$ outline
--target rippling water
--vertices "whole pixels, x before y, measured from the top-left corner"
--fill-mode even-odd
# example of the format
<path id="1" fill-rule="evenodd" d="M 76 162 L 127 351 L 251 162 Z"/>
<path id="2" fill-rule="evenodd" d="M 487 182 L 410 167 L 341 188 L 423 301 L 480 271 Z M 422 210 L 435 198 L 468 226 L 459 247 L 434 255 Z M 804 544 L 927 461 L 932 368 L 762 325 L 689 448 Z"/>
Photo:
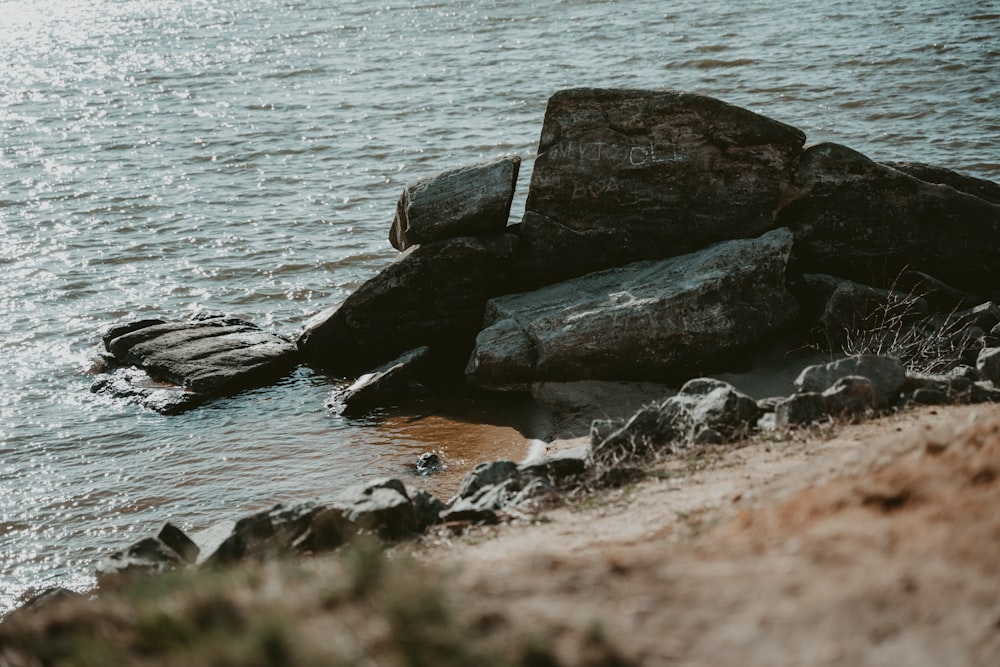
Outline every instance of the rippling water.
<path id="1" fill-rule="evenodd" d="M 0 350 L 0 613 L 30 586 L 88 586 L 94 558 L 151 531 L 166 518 L 188 529 L 282 500 L 317 497 L 364 476 L 399 474 L 418 452 L 464 440 L 455 457 L 518 451 L 518 438 L 477 429 L 475 415 L 352 422 L 326 415 L 322 404 L 335 380 L 303 369 L 276 387 L 253 391 L 177 417 L 164 417 L 90 395 L 87 368 L 102 325 L 142 316 L 176 317 L 203 310 L 225 311 L 293 336 L 308 315 L 337 302 L 394 255 L 386 240 L 397 196 L 407 181 L 506 152 L 525 158 L 514 218 L 523 199 L 547 97 L 558 88 L 581 86 L 670 87 L 708 94 L 800 127 L 810 139 L 843 142 L 875 158 L 925 161 L 1000 180 L 1000 3 L 842 0 L 827 3 L 656 1 L 352 2 L 249 0 L 0 0 Z"/>

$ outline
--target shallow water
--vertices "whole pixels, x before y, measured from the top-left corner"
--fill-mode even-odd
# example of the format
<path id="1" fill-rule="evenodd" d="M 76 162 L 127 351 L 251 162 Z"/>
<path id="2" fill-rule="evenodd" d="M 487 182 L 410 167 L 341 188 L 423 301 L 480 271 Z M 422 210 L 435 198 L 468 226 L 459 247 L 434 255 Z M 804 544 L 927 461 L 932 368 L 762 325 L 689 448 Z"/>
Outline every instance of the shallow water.
<path id="1" fill-rule="evenodd" d="M 670 87 L 709 94 L 799 127 L 814 141 L 839 141 L 878 159 L 927 161 L 995 180 L 1000 179 L 1000 6 L 995 2 L 830 2 L 818 7 L 766 0 L 747 3 L 677 1 L 353 2 L 238 0 L 154 2 L 147 0 L 0 0 L 0 299 L 4 323 L 0 335 L 0 613 L 30 586 L 88 586 L 93 558 L 154 530 L 165 519 L 191 529 L 283 500 L 319 497 L 360 478 L 406 474 L 405 465 L 426 449 L 441 449 L 458 463 L 522 447 L 514 428 L 479 432 L 474 419 L 459 415 L 385 416 L 359 422 L 329 416 L 322 404 L 336 380 L 303 368 L 278 385 L 225 399 L 185 415 L 167 418 L 89 394 L 87 369 L 102 326 L 140 316 L 177 317 L 204 310 L 229 312 L 293 336 L 309 315 L 340 300 L 394 255 L 386 240 L 398 193 L 408 181 L 487 157 L 513 152 L 524 157 L 514 219 L 523 202 L 546 100 L 556 89 L 578 86 Z"/>

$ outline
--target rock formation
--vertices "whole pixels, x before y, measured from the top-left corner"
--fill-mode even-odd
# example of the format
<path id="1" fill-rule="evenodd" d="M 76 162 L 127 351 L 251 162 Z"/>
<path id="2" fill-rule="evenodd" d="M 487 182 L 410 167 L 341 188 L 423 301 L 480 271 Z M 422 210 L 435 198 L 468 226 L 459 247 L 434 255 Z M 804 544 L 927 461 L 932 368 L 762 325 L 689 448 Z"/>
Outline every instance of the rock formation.
<path id="1" fill-rule="evenodd" d="M 407 350 L 427 345 L 438 358 L 465 360 L 481 323 L 487 299 L 504 292 L 509 264 L 518 239 L 510 233 L 484 237 L 460 237 L 436 241 L 412 247 L 350 295 L 342 304 L 313 318 L 298 339 L 298 345 L 308 361 L 334 372 L 348 374 L 364 372 L 393 358 Z"/>
<path id="2" fill-rule="evenodd" d="M 739 349 L 757 342 L 795 315 L 795 303 L 785 287 L 785 267 L 793 239 L 787 230 L 774 230 L 758 238 L 723 242 L 696 253 L 664 260 L 639 262 L 620 268 L 610 269 L 528 292 L 496 298 L 489 302 L 484 329 L 479 335 L 466 372 L 471 381 L 483 387 L 498 389 L 524 389 L 535 381 L 614 380 L 658 380 L 695 375 Z"/>
<path id="3" fill-rule="evenodd" d="M 1000 235 L 1000 205 L 937 183 L 930 183 L 874 161 L 850 148 L 825 142 L 806 149 L 795 171 L 794 186 L 785 198 L 787 202 L 778 215 L 778 224 L 792 228 L 795 234 L 794 267 L 804 273 L 828 273 L 885 287 L 905 270 L 922 271 L 961 289 L 977 291 L 1000 284 L 1000 253 L 995 252 Z"/>
<path id="4" fill-rule="evenodd" d="M 165 414 L 181 412 L 213 398 L 270 382 L 288 373 L 299 361 L 295 345 L 283 337 L 263 331 L 251 323 L 235 318 L 216 316 L 204 316 L 185 321 L 142 320 L 110 328 L 102 338 L 108 354 L 104 361 L 115 370 L 108 376 L 97 379 L 91 390 L 134 401 Z"/>
<path id="5" fill-rule="evenodd" d="M 518 255 L 528 282 L 536 285 L 638 260 L 680 256 L 726 239 L 753 238 L 774 227 L 774 216 L 806 136 L 795 128 L 706 96 L 670 91 L 575 89 L 557 92 L 548 101 L 521 229 L 523 243 Z"/>

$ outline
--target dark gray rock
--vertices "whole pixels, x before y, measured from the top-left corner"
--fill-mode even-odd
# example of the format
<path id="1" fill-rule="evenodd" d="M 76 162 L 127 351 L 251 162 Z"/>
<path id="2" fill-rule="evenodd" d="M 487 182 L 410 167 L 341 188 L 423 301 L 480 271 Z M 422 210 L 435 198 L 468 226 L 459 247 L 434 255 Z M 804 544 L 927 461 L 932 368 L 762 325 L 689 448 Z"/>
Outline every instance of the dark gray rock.
<path id="1" fill-rule="evenodd" d="M 1000 324 L 1000 308 L 995 303 L 987 301 L 968 309 L 951 314 L 947 319 L 950 327 L 956 330 L 964 330 L 974 326 L 982 331 L 982 335 Z"/>
<path id="2" fill-rule="evenodd" d="M 414 466 L 417 474 L 424 476 L 431 475 L 441 471 L 443 466 L 440 457 L 435 452 L 423 452 L 417 459 Z"/>
<path id="3" fill-rule="evenodd" d="M 397 539 L 414 535 L 422 532 L 413 503 L 404 484 L 399 479 L 382 479 L 351 487 L 338 494 L 331 504 L 335 507 L 342 510 L 347 518 L 362 529 L 374 532 L 384 539 Z"/>
<path id="4" fill-rule="evenodd" d="M 197 544 L 193 541 L 179 528 L 175 526 L 170 522 L 166 522 L 161 528 L 156 537 L 175 552 L 185 563 L 195 563 L 198 559 L 200 550 Z"/>
<path id="5" fill-rule="evenodd" d="M 914 162 L 884 162 L 883 164 L 926 182 L 945 185 L 953 188 L 958 191 L 978 197 L 994 203 L 1000 204 L 1000 185 L 991 181 L 968 176 L 943 167 Z"/>
<path id="6" fill-rule="evenodd" d="M 929 183 L 876 162 L 844 146 L 825 143 L 809 147 L 801 156 L 786 204 L 778 214 L 777 223 L 795 231 L 795 270 L 805 273 L 829 273 L 865 282 L 874 279 L 886 286 L 905 270 L 923 271 L 963 290 L 974 290 L 994 284 L 1000 272 L 1000 253 L 994 252 L 1000 243 L 1000 205 L 944 185 Z"/>
<path id="7" fill-rule="evenodd" d="M 452 237 L 485 235 L 502 233 L 507 224 L 521 160 L 518 156 L 505 156 L 474 165 L 451 170 L 408 184 L 399 199 L 389 238 L 392 246 L 401 251 L 415 245 Z"/>
<path id="8" fill-rule="evenodd" d="M 636 261 L 682 255 L 723 240 L 755 237 L 774 227 L 774 217 L 792 166 L 805 140 L 802 131 L 709 97 L 672 91 L 575 89 L 556 92 L 548 102 L 521 229 L 523 244 L 518 253 L 526 280 L 534 286 Z"/>
<path id="9" fill-rule="evenodd" d="M 441 515 L 447 508 L 446 504 L 432 494 L 424 490 L 419 490 L 410 494 L 411 499 L 414 509 L 414 531 L 418 533 L 423 533 L 427 528 L 440 522 L 441 520 Z"/>
<path id="10" fill-rule="evenodd" d="M 863 336 L 870 332 L 898 331 L 902 327 L 920 320 L 929 314 L 929 306 L 925 299 L 909 293 L 876 288 L 846 280 L 839 284 L 827 300 L 819 322 L 833 342 L 839 343 L 853 337 Z"/>
<path id="11" fill-rule="evenodd" d="M 296 552 L 305 553 L 314 553 L 333 550 L 345 544 L 358 534 L 360 530 L 359 526 L 349 519 L 341 508 L 319 506 L 311 515 L 308 527 L 293 538 L 290 545 Z"/>
<path id="12" fill-rule="evenodd" d="M 974 366 L 966 365 L 957 365 L 948 371 L 947 375 L 964 378 L 974 382 L 981 381 L 986 379 Z"/>
<path id="13" fill-rule="evenodd" d="M 296 345 L 285 338 L 262 330 L 253 324 L 234 318 L 219 316 L 205 316 L 182 322 L 165 322 L 161 320 L 144 320 L 110 328 L 103 337 L 104 346 L 118 368 L 109 376 L 98 379 L 92 386 L 93 391 L 132 400 L 164 414 L 181 412 L 215 397 L 262 385 L 280 378 L 298 364 Z"/>
<path id="14" fill-rule="evenodd" d="M 513 476 L 493 484 L 482 486 L 473 494 L 458 498 L 440 515 L 443 522 L 462 521 L 478 523 L 497 523 L 503 514 L 516 516 L 534 507 L 534 501 L 543 496 L 555 497 L 559 494 L 552 480 L 545 476 L 524 474 Z"/>
<path id="15" fill-rule="evenodd" d="M 676 397 L 667 398 L 667 402 L 678 402 L 690 412 L 691 437 L 706 429 L 714 431 L 725 441 L 746 434 L 759 415 L 760 410 L 755 401 L 727 383 L 706 378 L 699 378 L 690 381 L 683 386 Z M 702 438 L 713 438 L 713 434 L 704 434 Z"/>
<path id="16" fill-rule="evenodd" d="M 476 494 L 481 489 L 487 486 L 492 486 L 520 477 L 519 465 L 511 461 L 498 460 L 478 464 L 464 477 L 455 498 L 468 498 Z"/>
<path id="17" fill-rule="evenodd" d="M 803 392 L 792 395 L 776 405 L 774 413 L 775 426 L 779 428 L 786 428 L 791 426 L 806 425 L 820 420 L 826 417 L 826 402 L 820 392 Z"/>
<path id="18" fill-rule="evenodd" d="M 589 466 L 591 455 L 591 448 L 587 446 L 579 446 L 559 451 L 549 457 L 536 461 L 519 464 L 518 469 L 520 474 L 535 477 L 542 477 L 556 483 L 577 477 L 585 473 Z"/>
<path id="19" fill-rule="evenodd" d="M 407 350 L 426 345 L 432 349 L 436 361 L 453 362 L 459 369 L 465 361 L 482 324 L 484 307 L 487 300 L 506 291 L 506 281 L 517 238 L 509 233 L 486 237 L 448 239 L 411 247 L 375 276 L 363 284 L 340 305 L 319 314 L 309 321 L 297 342 L 308 361 L 336 372 L 353 375 L 379 365 Z"/>
<path id="20" fill-rule="evenodd" d="M 122 575 L 147 574 L 157 573 L 185 566 L 186 562 L 181 556 L 158 538 L 152 537 L 139 540 L 123 550 L 115 552 L 97 563 L 96 572 L 99 584 Z"/>
<path id="21" fill-rule="evenodd" d="M 717 430 L 713 428 L 705 427 L 697 430 L 692 439 L 692 444 L 697 445 L 717 445 L 726 443 L 726 438 Z"/>
<path id="22" fill-rule="evenodd" d="M 972 402 L 972 388 L 976 379 L 953 373 L 943 374 L 917 373 L 907 373 L 906 380 L 901 390 L 903 401 L 927 405 L 940 405 Z"/>
<path id="23" fill-rule="evenodd" d="M 277 505 L 272 508 L 246 516 L 236 521 L 227 537 L 210 553 L 205 554 L 201 562 L 211 566 L 222 566 L 247 558 L 264 558 L 281 554 L 294 552 L 296 543 L 300 543 L 309 530 L 314 516 L 326 508 L 322 505 L 309 502 L 291 506 Z"/>
<path id="24" fill-rule="evenodd" d="M 778 405 L 788 398 L 785 396 L 769 396 L 756 401 L 758 408 L 761 413 L 773 413 Z"/>
<path id="25" fill-rule="evenodd" d="M 980 373 L 994 385 L 1000 388 L 1000 347 L 992 347 L 990 348 L 983 348 L 978 354 L 976 362 L 976 367 Z"/>
<path id="26" fill-rule="evenodd" d="M 971 308 L 975 305 L 975 298 L 969 293 L 956 289 L 932 276 L 918 271 L 904 271 L 895 281 L 894 288 L 899 291 L 908 293 L 922 298 L 928 303 L 930 310 L 934 312 L 949 313 Z"/>
<path id="27" fill-rule="evenodd" d="M 810 366 L 804 369 L 793 383 L 799 392 L 821 393 L 835 384 L 837 380 L 850 376 L 861 376 L 870 380 L 874 388 L 878 407 L 883 408 L 891 404 L 896 397 L 906 378 L 905 370 L 898 360 L 891 357 L 872 355 L 857 355 L 829 363 Z"/>
<path id="28" fill-rule="evenodd" d="M 496 484 L 481 487 L 472 495 L 455 499 L 440 515 L 441 521 L 448 522 L 495 523 L 499 521 L 499 511 L 505 507 L 514 496 L 519 488 L 519 480 L 508 479 Z"/>
<path id="29" fill-rule="evenodd" d="M 857 376 L 847 376 L 838 379 L 832 386 L 822 392 L 825 413 L 836 418 L 852 417 L 874 412 L 878 407 L 878 402 L 874 385 L 867 377 Z"/>
<path id="30" fill-rule="evenodd" d="M 333 391 L 326 407 L 346 416 L 362 414 L 375 408 L 384 406 L 407 394 L 409 387 L 426 373 L 430 362 L 430 347 L 423 346 L 406 352 L 393 360 L 360 377 L 348 387 Z"/>
<path id="31" fill-rule="evenodd" d="M 33 613 L 43 611 L 53 606 L 68 600 L 82 600 L 86 597 L 78 592 L 62 587 L 49 587 L 42 591 L 33 595 L 22 603 L 14 610 L 14 614 L 29 612 Z"/>
<path id="32" fill-rule="evenodd" d="M 719 444 L 744 435 L 753 429 L 760 411 L 754 400 L 723 381 L 709 378 L 696 378 L 685 384 L 677 394 L 659 403 L 645 406 L 624 423 L 596 423 L 592 425 L 591 446 L 593 459 L 604 467 L 626 463 L 660 452 L 671 452 L 696 444 Z"/>
<path id="33" fill-rule="evenodd" d="M 727 356 L 758 342 L 795 315 L 795 302 L 784 286 L 784 270 L 792 243 L 788 230 L 774 230 L 758 238 L 724 242 L 686 256 L 634 264 L 589 275 L 529 292 L 496 298 L 488 303 L 484 329 L 479 335 L 465 373 L 474 384 L 493 389 L 525 389 L 534 381 L 617 380 L 661 381 L 690 377 L 720 365 Z"/>
<path id="34" fill-rule="evenodd" d="M 971 387 L 969 399 L 971 403 L 991 403 L 1000 402 L 1000 389 L 993 382 L 975 382 Z"/>

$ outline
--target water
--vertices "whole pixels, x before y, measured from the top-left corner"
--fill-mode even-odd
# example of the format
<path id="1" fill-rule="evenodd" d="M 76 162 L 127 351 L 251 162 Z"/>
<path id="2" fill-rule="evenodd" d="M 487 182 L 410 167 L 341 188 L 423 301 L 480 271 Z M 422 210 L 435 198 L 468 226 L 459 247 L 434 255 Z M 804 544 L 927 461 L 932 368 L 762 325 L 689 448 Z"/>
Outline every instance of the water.
<path id="1" fill-rule="evenodd" d="M 260 389 L 173 418 L 91 396 L 87 368 L 101 326 L 134 318 L 223 310 L 293 336 L 310 314 L 339 301 L 395 254 L 385 241 L 398 193 L 411 180 L 492 156 L 515 153 L 525 158 L 515 210 L 523 203 L 546 100 L 556 89 L 579 86 L 670 87 L 712 95 L 797 126 L 815 141 L 842 142 L 877 159 L 925 161 L 1000 180 L 1000 2 L 841 0 L 830 3 L 657 1 L 351 2 L 252 0 L 48 0 L 0 1 L 0 366 L 0 613 L 32 586 L 88 587 L 94 558 L 151 532 L 166 518 L 192 529 L 282 500 L 320 497 L 366 476 L 405 474 L 404 463 L 429 448 L 465 461 L 519 449 L 517 433 L 477 426 L 477 415 L 390 416 L 359 423 L 332 417 L 321 406 L 336 379 L 302 369 L 276 387 Z"/>

